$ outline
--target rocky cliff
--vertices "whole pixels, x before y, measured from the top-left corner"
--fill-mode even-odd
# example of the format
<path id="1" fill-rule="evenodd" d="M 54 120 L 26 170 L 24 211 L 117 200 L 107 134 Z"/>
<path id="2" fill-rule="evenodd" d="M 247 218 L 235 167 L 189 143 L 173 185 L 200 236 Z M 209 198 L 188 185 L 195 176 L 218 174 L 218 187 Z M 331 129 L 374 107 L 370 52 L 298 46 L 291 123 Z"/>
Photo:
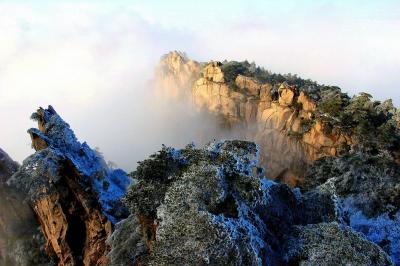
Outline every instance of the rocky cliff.
<path id="1" fill-rule="evenodd" d="M 46 241 L 44 246 L 49 257 L 58 265 L 107 265 L 108 261 L 106 255 L 109 251 L 109 246 L 104 242 L 111 234 L 113 224 L 128 214 L 126 210 L 119 201 L 130 181 L 122 170 L 115 170 L 108 168 L 101 156 L 94 151 L 85 143 L 79 143 L 73 132 L 50 105 L 48 109 L 38 109 L 31 117 L 38 122 L 38 129 L 33 128 L 28 131 L 32 141 L 32 147 L 37 151 L 25 160 L 20 168 L 7 182 L 9 186 L 23 193 L 24 197 L 34 212 Z"/>
<path id="2" fill-rule="evenodd" d="M 295 246 L 294 250 L 286 254 L 284 258 L 292 258 L 295 263 L 302 262 L 308 265 L 335 264 L 345 264 L 343 255 L 347 251 L 338 249 L 332 258 L 324 252 L 327 245 L 341 239 L 343 246 L 352 247 L 351 241 L 342 239 L 343 234 L 349 236 L 346 232 L 358 232 L 363 239 L 373 242 L 389 254 L 396 265 L 400 265 L 400 205 L 400 174 L 399 170 L 400 138 L 400 111 L 388 100 L 382 102 L 373 100 L 371 95 L 364 93 L 350 98 L 337 87 L 321 85 L 310 80 L 305 80 L 293 75 L 274 74 L 252 63 L 231 61 L 218 62 L 212 61 L 207 63 L 196 63 L 202 69 L 191 74 L 197 78 L 193 83 L 177 88 L 190 93 L 191 98 L 186 98 L 202 111 L 214 114 L 223 120 L 222 124 L 234 131 L 245 132 L 244 137 L 254 141 L 260 146 L 260 164 L 266 168 L 266 176 L 277 181 L 286 183 L 293 187 L 299 186 L 302 191 L 300 209 L 306 221 L 292 223 L 289 235 L 284 237 L 284 243 L 278 244 L 287 247 Z M 169 84 L 163 82 L 165 76 L 180 76 L 179 70 L 170 71 L 165 67 L 169 61 L 181 61 L 181 65 L 189 61 L 183 54 L 172 52 L 161 59 L 160 68 L 166 69 L 162 76 L 157 75 L 158 85 L 163 84 L 164 95 L 168 95 Z M 332 221 L 351 229 L 339 232 L 337 228 L 323 224 Z M 355 263 L 351 257 L 349 264 L 367 264 L 380 265 L 376 261 Z M 324 235 L 330 239 L 328 243 L 318 238 Z M 302 255 L 312 261 L 302 261 Z M 324 230 L 328 230 L 330 235 L 325 235 Z M 336 262 L 334 256 L 341 256 Z M 314 240 L 318 241 L 318 245 L 314 246 Z"/>
<path id="3" fill-rule="evenodd" d="M 200 110 L 217 116 L 221 123 L 217 125 L 229 130 L 243 132 L 244 137 L 253 141 L 236 140 L 214 141 L 199 148 L 191 144 L 182 149 L 165 147 L 138 164 L 137 169 L 128 176 L 123 170 L 109 168 L 100 154 L 78 140 L 69 126 L 52 107 L 38 109 L 31 117 L 39 126 L 28 130 L 35 153 L 25 159 L 21 167 L 0 149 L 0 265 L 86 265 L 306 265 L 400 265 L 400 147 L 399 112 L 390 101 L 378 102 L 366 93 L 350 98 L 336 87 L 325 86 L 290 75 L 273 74 L 248 62 L 219 62 L 199 63 L 189 59 L 183 53 L 173 52 L 163 57 L 157 69 L 156 89 L 159 96 L 177 101 L 190 101 Z"/>
<path id="4" fill-rule="evenodd" d="M 223 119 L 225 126 L 246 132 L 245 137 L 258 143 L 261 148 L 261 163 L 268 171 L 269 178 L 279 180 L 294 186 L 303 180 L 309 165 L 314 161 L 327 156 L 337 156 L 350 150 L 356 146 L 358 140 L 352 125 L 348 126 L 344 121 L 352 118 L 352 113 L 345 118 L 339 118 L 329 112 L 333 107 L 345 109 L 347 103 L 353 101 L 336 87 L 323 86 L 309 80 L 303 80 L 294 75 L 286 75 L 274 74 L 247 62 L 223 62 L 197 63 L 187 58 L 183 53 L 172 52 L 162 57 L 156 75 L 158 91 L 162 90 L 164 95 L 175 95 L 179 89 L 181 94 L 191 94 L 191 100 L 198 108 L 217 115 Z M 398 117 L 398 112 L 392 106 L 388 109 Z M 185 82 L 171 84 L 170 80 L 185 80 Z M 379 108 L 384 109 L 388 102 L 383 102 Z M 378 105 L 371 101 L 370 105 Z M 330 101 L 337 98 L 338 102 Z"/>
<path id="5" fill-rule="evenodd" d="M 188 59 L 186 55 L 180 52 L 175 51 L 163 57 L 160 63 L 156 68 L 156 72 L 158 77 L 155 81 L 156 95 L 163 99 L 167 99 L 180 100 L 190 98 L 190 91 L 186 90 L 182 90 L 182 88 L 190 87 L 197 78 L 198 74 L 201 70 L 201 64 L 195 61 Z M 164 89 L 168 86 L 168 90 Z"/>

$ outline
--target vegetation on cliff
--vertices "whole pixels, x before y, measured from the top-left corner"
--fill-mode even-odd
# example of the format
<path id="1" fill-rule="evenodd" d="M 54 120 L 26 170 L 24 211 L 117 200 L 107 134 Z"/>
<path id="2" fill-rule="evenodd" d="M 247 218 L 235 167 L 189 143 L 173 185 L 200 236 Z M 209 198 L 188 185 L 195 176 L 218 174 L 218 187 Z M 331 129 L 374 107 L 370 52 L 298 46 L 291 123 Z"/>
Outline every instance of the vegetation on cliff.
<path id="1" fill-rule="evenodd" d="M 263 67 L 257 66 L 254 62 L 250 63 L 247 61 L 240 62 L 236 61 L 225 61 L 222 63 L 221 70 L 223 71 L 226 82 L 230 85 L 234 85 L 235 80 L 238 75 L 241 75 L 254 78 L 258 81 L 262 83 L 269 83 L 273 85 L 277 85 L 286 82 L 290 85 L 296 85 L 301 91 L 305 91 L 309 94 L 320 89 L 322 87 L 315 82 L 309 79 L 303 79 L 294 74 L 281 74 L 273 73 Z"/>
<path id="2" fill-rule="evenodd" d="M 369 240 L 374 242 L 387 252 L 392 258 L 396 265 L 400 264 L 400 171 L 397 163 L 394 162 L 390 154 L 381 154 L 373 155 L 361 152 L 337 158 L 324 158 L 317 161 L 312 165 L 308 172 L 304 183 L 300 185 L 303 191 L 321 190 L 326 191 L 334 197 L 335 197 L 343 223 L 351 227 Z"/>
<path id="3" fill-rule="evenodd" d="M 328 127 L 335 128 L 354 137 L 358 145 L 353 148 L 366 152 L 376 154 L 383 150 L 396 151 L 400 149 L 399 113 L 390 100 L 382 102 L 373 100 L 371 95 L 363 93 L 353 97 L 349 97 L 346 93 L 342 92 L 339 87 L 322 85 L 308 79 L 302 79 L 296 75 L 288 74 L 276 74 L 247 61 L 240 62 L 234 61 L 224 61 L 220 67 L 224 75 L 225 82 L 233 89 L 237 91 L 238 87 L 235 81 L 238 75 L 254 78 L 261 83 L 267 83 L 272 85 L 271 94 L 273 99 L 277 99 L 278 87 L 280 84 L 285 83 L 294 88 L 296 96 L 303 91 L 307 97 L 317 102 L 317 109 L 314 115 L 315 119 L 320 119 L 326 123 Z M 301 137 L 300 132 L 289 132 L 290 136 Z M 301 110 L 303 107 L 294 101 L 293 108 Z M 302 132 L 309 132 L 311 127 L 304 126 Z"/>

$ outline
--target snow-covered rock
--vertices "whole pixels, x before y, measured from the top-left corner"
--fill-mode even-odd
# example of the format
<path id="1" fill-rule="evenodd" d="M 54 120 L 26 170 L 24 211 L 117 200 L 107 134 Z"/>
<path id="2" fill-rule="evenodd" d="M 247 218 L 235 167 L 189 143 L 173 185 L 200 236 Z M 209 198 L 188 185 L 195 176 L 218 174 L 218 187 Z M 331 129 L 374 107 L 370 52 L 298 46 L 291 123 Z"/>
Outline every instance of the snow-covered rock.
<path id="1" fill-rule="evenodd" d="M 335 158 L 326 158 L 313 165 L 305 179 L 306 181 L 303 185 L 303 190 L 308 190 L 307 194 L 311 193 L 324 194 L 331 199 L 334 204 L 336 218 L 332 219 L 340 223 L 345 226 L 349 226 L 367 240 L 371 241 L 380 246 L 391 258 L 396 265 L 400 265 L 400 170 L 397 164 L 387 154 L 370 155 L 363 153 L 357 153 L 347 157 Z"/>
<path id="2" fill-rule="evenodd" d="M 373 265 L 392 265 L 391 260 L 381 248 L 360 236 L 349 227 L 341 227 L 336 221 L 339 217 L 336 204 L 329 193 L 302 193 L 297 189 L 265 179 L 263 170 L 258 167 L 258 146 L 251 142 L 233 140 L 213 142 L 202 148 L 195 148 L 192 144 L 181 150 L 164 147 L 160 152 L 140 163 L 136 171 L 132 173 L 137 182 L 131 186 L 124 200 L 130 208 L 131 216 L 119 223 L 109 241 L 112 248 L 109 256 L 111 265 L 128 265 L 137 263 L 148 265 L 283 265 L 290 263 L 312 265 L 333 262 L 340 262 L 340 256 L 345 253 L 347 257 L 343 262 L 358 262 Z M 345 243 L 347 247 L 355 246 L 354 252 L 346 253 L 347 248 L 337 249 L 338 243 Z M 130 248 L 122 243 L 129 243 Z M 313 207 L 321 205 L 318 210 Z"/>
<path id="3" fill-rule="evenodd" d="M 122 204 L 120 200 L 130 182 L 125 172 L 108 168 L 103 158 L 85 143 L 79 142 L 67 123 L 49 105 L 48 109 L 39 109 L 32 115 L 32 119 L 38 121 L 38 129 L 32 129 L 28 130 L 32 140 L 32 146 L 37 151 L 23 161 L 22 167 L 7 181 L 10 186 L 23 192 L 34 211 L 41 225 L 42 231 L 47 241 L 47 252 L 60 265 L 74 265 L 83 263 L 87 265 L 107 265 L 107 260 L 105 256 L 109 249 L 105 242 L 112 230 L 112 225 L 119 220 L 128 216 L 127 210 Z"/>

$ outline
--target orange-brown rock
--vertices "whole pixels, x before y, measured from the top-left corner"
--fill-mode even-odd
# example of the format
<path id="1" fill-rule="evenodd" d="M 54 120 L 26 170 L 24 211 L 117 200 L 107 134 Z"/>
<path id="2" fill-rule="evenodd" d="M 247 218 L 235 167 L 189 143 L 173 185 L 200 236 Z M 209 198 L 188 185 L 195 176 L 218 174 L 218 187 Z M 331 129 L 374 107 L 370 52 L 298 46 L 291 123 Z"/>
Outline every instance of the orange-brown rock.
<path id="1" fill-rule="evenodd" d="M 263 84 L 262 84 L 254 79 L 254 78 L 247 77 L 242 75 L 238 75 L 235 80 L 236 85 L 240 88 L 247 91 L 250 94 L 255 96 L 259 96 L 260 95 L 260 91 Z"/>
<path id="2" fill-rule="evenodd" d="M 156 96 L 164 100 L 168 99 L 177 100 L 188 97 L 190 97 L 190 93 L 189 89 L 200 74 L 201 70 L 200 64 L 194 61 L 187 58 L 185 54 L 175 51 L 166 56 L 165 56 L 156 69 L 156 92 Z"/>
<path id="3" fill-rule="evenodd" d="M 46 248 L 49 254 L 54 254 L 58 261 L 58 265 L 107 265 L 107 260 L 106 255 L 110 248 L 104 243 L 112 230 L 110 221 L 102 214 L 96 206 L 90 206 L 90 202 L 93 201 L 93 195 L 85 192 L 77 183 L 80 177 L 73 168 L 68 168 L 65 173 L 65 181 L 63 193 L 57 193 L 40 199 L 32 203 L 35 212 L 38 217 L 41 224 L 42 230 L 47 240 Z"/>
<path id="4" fill-rule="evenodd" d="M 300 92 L 300 94 L 298 98 L 297 102 L 301 104 L 304 111 L 312 112 L 316 111 L 317 104 L 316 103 L 316 102 L 308 98 L 304 93 L 305 92 Z"/>
<path id="5" fill-rule="evenodd" d="M 212 62 L 205 67 L 204 68 L 202 72 L 203 73 L 203 77 L 208 80 L 213 82 L 222 83 L 224 82 L 224 75 L 220 67 L 222 63 L 218 62 Z"/>
<path id="6" fill-rule="evenodd" d="M 145 217 L 144 215 L 138 215 L 138 221 L 139 221 L 142 232 L 143 238 L 144 238 L 144 242 L 147 248 L 150 252 L 153 250 L 154 244 L 156 240 L 156 233 L 157 225 L 156 221 L 152 218 Z"/>
<path id="7" fill-rule="evenodd" d="M 294 89 L 287 85 L 288 84 L 282 83 L 284 84 L 281 84 L 278 91 L 279 95 L 279 104 L 283 106 L 291 106 L 294 100 L 295 92 L 294 94 Z"/>
<path id="8" fill-rule="evenodd" d="M 247 138 L 255 140 L 261 147 L 262 154 L 261 158 L 263 165 L 268 171 L 267 175 L 274 179 L 280 179 L 292 185 L 296 184 L 302 180 L 308 164 L 312 161 L 325 156 L 336 156 L 336 150 L 343 142 L 342 138 L 329 136 L 322 132 L 320 124 L 316 123 L 309 132 L 302 133 L 301 125 L 304 120 L 309 120 L 316 108 L 316 104 L 305 96 L 295 98 L 295 90 L 286 84 L 282 84 L 279 88 L 279 97 L 277 102 L 273 101 L 271 95 L 272 84 L 260 84 L 252 78 L 237 76 L 236 81 L 237 86 L 244 92 L 233 91 L 226 83 L 214 82 L 209 79 L 201 78 L 194 84 L 192 89 L 193 101 L 196 105 L 213 113 L 222 115 L 232 124 L 240 125 L 247 129 Z M 306 106 L 299 111 L 291 107 L 295 100 Z M 292 131 L 299 135 L 295 138 L 287 135 Z"/>
<path id="9" fill-rule="evenodd" d="M 261 160 L 263 165 L 267 170 L 267 175 L 273 179 L 279 179 L 293 185 L 301 181 L 309 164 L 313 161 L 325 156 L 336 156 L 338 147 L 342 145 L 351 143 L 351 137 L 337 132 L 326 133 L 321 121 L 314 118 L 317 104 L 302 91 L 298 92 L 297 88 L 286 83 L 275 85 L 268 83 L 262 83 L 253 78 L 239 75 L 235 79 L 235 83 L 239 90 L 230 87 L 224 80 L 224 74 L 221 67 L 222 63 L 212 62 L 203 67 L 203 76 L 192 82 L 191 95 L 192 102 L 201 110 L 206 110 L 211 113 L 223 117 L 230 125 L 234 125 L 244 130 L 246 138 L 257 142 L 261 148 Z M 161 64 L 168 64 L 167 58 L 174 57 L 174 52 L 162 57 Z M 306 123 L 314 123 L 305 133 L 302 126 Z M 278 98 L 273 100 L 272 91 L 276 85 Z M 169 75 L 182 75 L 175 72 L 170 72 Z M 158 80 L 166 77 L 157 76 Z M 196 76 L 194 72 L 192 76 Z"/>
<path id="10" fill-rule="evenodd" d="M 32 148 L 36 150 L 37 151 L 42 150 L 48 147 L 47 141 L 39 137 L 39 135 L 34 132 L 29 132 L 31 139 L 31 144 Z"/>

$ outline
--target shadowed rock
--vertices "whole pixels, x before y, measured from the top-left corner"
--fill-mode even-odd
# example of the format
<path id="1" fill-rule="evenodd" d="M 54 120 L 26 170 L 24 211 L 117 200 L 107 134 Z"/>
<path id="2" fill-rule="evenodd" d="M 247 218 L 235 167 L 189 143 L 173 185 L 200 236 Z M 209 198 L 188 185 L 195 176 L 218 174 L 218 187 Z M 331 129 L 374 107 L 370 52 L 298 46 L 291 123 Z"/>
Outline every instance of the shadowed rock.
<path id="1" fill-rule="evenodd" d="M 9 155 L 4 151 L 0 148 L 0 183 L 5 183 L 8 178 L 19 169 L 19 164 L 11 159 Z"/>
<path id="2" fill-rule="evenodd" d="M 34 213 L 28 203 L 24 201 L 23 195 L 5 183 L 10 176 L 18 170 L 19 164 L 12 160 L 4 151 L 0 149 L 0 265 L 7 266 L 52 265 L 51 264 L 44 250 L 44 239 L 40 231 L 39 226 Z"/>

